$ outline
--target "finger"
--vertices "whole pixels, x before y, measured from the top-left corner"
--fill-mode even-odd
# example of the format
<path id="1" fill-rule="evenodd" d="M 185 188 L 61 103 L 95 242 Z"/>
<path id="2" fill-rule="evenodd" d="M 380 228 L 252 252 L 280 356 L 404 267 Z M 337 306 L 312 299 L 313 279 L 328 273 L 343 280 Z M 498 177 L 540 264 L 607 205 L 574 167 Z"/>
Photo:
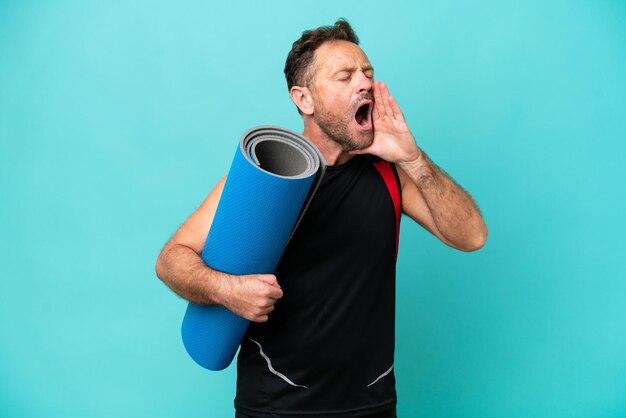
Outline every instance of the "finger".
<path id="1" fill-rule="evenodd" d="M 376 155 L 376 149 L 374 145 L 373 144 L 369 146 L 369 147 L 361 149 L 353 150 L 349 151 L 349 154 L 353 155 L 366 154 L 371 154 Z"/>
<path id="2" fill-rule="evenodd" d="M 274 302 L 276 301 L 272 301 L 272 302 L 264 304 L 263 306 L 259 306 L 257 313 L 257 315 L 263 315 L 271 313 L 274 309 Z"/>
<path id="3" fill-rule="evenodd" d="M 350 155 L 354 155 L 367 154 L 368 152 L 368 148 L 364 149 L 356 150 L 350 150 L 349 153 Z"/>
<path id="4" fill-rule="evenodd" d="M 374 84 L 374 109 L 375 115 L 373 116 L 377 119 L 381 117 L 385 114 L 383 99 L 381 95 L 381 82 L 377 80 Z"/>
<path id="5" fill-rule="evenodd" d="M 404 119 L 403 114 L 397 102 L 393 96 L 389 96 L 389 104 L 395 118 L 400 121 L 404 122 Z"/>
<path id="6" fill-rule="evenodd" d="M 266 319 L 274 309 L 274 305 L 272 304 L 268 306 L 262 306 L 252 307 L 244 317 L 247 319 L 255 321 L 261 320 L 265 317 Z"/>
<path id="7" fill-rule="evenodd" d="M 280 288 L 280 286 L 275 275 L 270 274 L 267 274 L 263 275 L 258 275 L 259 280 L 263 281 L 263 282 L 276 287 Z"/>
<path id="8" fill-rule="evenodd" d="M 267 322 L 269 318 L 268 315 L 262 315 L 260 316 L 255 316 L 245 319 L 248 319 L 254 322 L 260 323 Z"/>
<path id="9" fill-rule="evenodd" d="M 386 85 L 387 84 L 382 83 L 381 96 L 383 100 L 382 99 L 383 102 L 384 114 L 390 117 L 393 117 L 393 113 L 390 106 L 389 105 L 389 97 L 390 97 L 388 89 Z"/>
<path id="10" fill-rule="evenodd" d="M 269 291 L 268 293 L 268 297 L 277 300 L 283 297 L 283 292 L 281 288 L 274 286 L 268 286 Z"/>

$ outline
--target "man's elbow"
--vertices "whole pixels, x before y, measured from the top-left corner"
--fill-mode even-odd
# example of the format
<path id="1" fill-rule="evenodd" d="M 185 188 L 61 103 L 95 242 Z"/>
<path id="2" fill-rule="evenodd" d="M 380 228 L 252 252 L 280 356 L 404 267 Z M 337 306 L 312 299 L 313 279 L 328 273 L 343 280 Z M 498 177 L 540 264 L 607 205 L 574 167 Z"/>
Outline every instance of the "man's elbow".
<path id="1" fill-rule="evenodd" d="M 162 280 L 163 270 L 163 268 L 161 259 L 161 255 L 160 254 L 156 261 L 155 266 L 155 272 L 158 279 Z"/>
<path id="2" fill-rule="evenodd" d="M 472 235 L 466 242 L 462 247 L 458 248 L 462 251 L 467 252 L 471 252 L 476 251 L 484 247 L 487 241 L 488 234 L 488 230 L 485 225 L 480 231 Z"/>
<path id="3" fill-rule="evenodd" d="M 157 258 L 155 265 L 155 271 L 158 278 L 162 281 L 163 281 L 166 274 L 166 255 L 169 249 L 167 243 L 162 250 Z"/>

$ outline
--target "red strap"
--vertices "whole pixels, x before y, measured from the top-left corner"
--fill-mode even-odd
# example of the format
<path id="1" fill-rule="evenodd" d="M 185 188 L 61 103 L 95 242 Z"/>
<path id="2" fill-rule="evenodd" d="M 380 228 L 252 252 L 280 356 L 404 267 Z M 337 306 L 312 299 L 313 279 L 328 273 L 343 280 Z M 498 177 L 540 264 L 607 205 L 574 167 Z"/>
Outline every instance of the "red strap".
<path id="1" fill-rule="evenodd" d="M 395 211 L 396 219 L 396 259 L 398 254 L 399 237 L 401 213 L 401 194 L 398 183 L 391 165 L 389 162 L 381 160 L 373 164 L 381 175 L 386 185 L 392 199 Z"/>

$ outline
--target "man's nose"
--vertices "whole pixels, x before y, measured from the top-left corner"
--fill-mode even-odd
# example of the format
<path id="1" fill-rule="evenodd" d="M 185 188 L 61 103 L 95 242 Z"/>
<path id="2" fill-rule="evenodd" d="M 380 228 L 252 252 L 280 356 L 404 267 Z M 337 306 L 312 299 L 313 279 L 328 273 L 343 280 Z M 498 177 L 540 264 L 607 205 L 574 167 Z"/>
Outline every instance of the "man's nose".
<path id="1" fill-rule="evenodd" d="M 363 72 L 358 72 L 357 91 L 358 95 L 364 92 L 369 92 L 372 90 L 373 86 L 373 80 L 365 75 Z"/>

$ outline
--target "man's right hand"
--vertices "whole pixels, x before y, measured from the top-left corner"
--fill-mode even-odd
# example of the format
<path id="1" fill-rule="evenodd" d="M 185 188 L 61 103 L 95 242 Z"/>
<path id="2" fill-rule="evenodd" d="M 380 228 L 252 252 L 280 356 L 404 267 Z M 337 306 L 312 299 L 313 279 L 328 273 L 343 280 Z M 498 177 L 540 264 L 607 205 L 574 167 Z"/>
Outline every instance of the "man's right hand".
<path id="1" fill-rule="evenodd" d="M 175 292 L 190 302 L 203 305 L 222 305 L 243 318 L 256 322 L 264 322 L 268 320 L 268 314 L 273 311 L 275 302 L 282 297 L 283 293 L 274 275 L 270 274 L 230 275 L 210 268 L 200 259 L 226 180 L 225 176 L 215 187 L 200 206 L 184 223 L 164 247 L 159 256 L 156 265 L 157 276 Z"/>
<path id="2" fill-rule="evenodd" d="M 234 276 L 230 275 L 222 280 L 223 290 L 222 294 L 224 299 L 222 304 L 234 313 L 244 318 L 254 322 L 267 322 L 269 313 L 274 310 L 274 305 L 278 299 L 282 298 L 283 292 L 274 275 L 270 274 L 255 274 L 251 275 Z"/>

